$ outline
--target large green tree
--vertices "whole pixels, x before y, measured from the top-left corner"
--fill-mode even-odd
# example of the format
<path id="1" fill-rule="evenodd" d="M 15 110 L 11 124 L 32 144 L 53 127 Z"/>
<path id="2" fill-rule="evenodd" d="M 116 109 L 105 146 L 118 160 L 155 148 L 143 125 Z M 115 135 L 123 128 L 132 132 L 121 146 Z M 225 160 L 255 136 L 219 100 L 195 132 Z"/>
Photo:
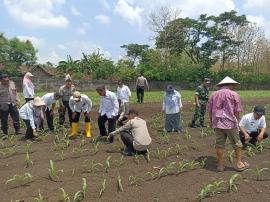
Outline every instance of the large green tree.
<path id="1" fill-rule="evenodd" d="M 149 48 L 149 45 L 143 44 L 144 45 L 136 44 L 127 44 L 129 45 L 124 45 L 120 46 L 120 47 L 125 49 L 127 53 L 127 57 L 129 57 L 131 62 L 131 67 L 134 67 L 137 59 L 140 59 L 145 51 Z"/>

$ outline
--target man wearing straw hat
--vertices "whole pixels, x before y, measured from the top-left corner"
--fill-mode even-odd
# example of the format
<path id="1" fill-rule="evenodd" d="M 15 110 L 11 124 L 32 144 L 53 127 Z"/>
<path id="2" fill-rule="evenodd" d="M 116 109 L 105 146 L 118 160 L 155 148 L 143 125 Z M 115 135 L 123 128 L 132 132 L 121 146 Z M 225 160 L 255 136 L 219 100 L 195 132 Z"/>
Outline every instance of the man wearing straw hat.
<path id="1" fill-rule="evenodd" d="M 39 97 L 37 97 L 33 99 L 35 100 L 31 100 L 26 103 L 20 108 L 19 113 L 20 117 L 22 118 L 26 125 L 26 130 L 25 139 L 33 139 L 36 137 L 37 137 L 36 129 L 38 128 L 39 123 L 43 121 L 43 117 L 42 108 L 45 104 L 43 100 Z"/>
<path id="2" fill-rule="evenodd" d="M 238 171 L 243 171 L 249 168 L 249 164 L 242 161 L 241 155 L 242 149 L 242 143 L 241 143 L 238 130 L 239 114 L 242 110 L 241 102 L 240 97 L 237 93 L 233 91 L 235 87 L 239 85 L 239 83 L 227 76 L 219 83 L 217 85 L 220 89 L 214 92 L 211 97 L 209 101 L 209 108 L 210 126 L 215 130 L 216 138 L 216 151 L 218 163 L 217 168 L 218 171 L 223 171 L 225 167 L 224 160 L 224 150 L 227 137 L 235 151 L 236 157 L 236 162 L 235 169 Z"/>

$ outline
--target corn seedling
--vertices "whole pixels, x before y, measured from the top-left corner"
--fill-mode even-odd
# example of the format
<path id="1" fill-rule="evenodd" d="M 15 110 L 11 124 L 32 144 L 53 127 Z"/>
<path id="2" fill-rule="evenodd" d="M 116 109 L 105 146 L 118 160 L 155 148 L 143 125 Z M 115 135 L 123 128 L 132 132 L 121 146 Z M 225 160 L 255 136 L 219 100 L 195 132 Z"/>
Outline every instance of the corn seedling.
<path id="1" fill-rule="evenodd" d="M 234 188 L 237 192 L 236 180 L 241 177 L 241 175 L 237 173 L 233 175 L 232 175 L 229 180 L 229 183 L 228 190 L 226 191 L 231 192 Z"/>
<path id="2" fill-rule="evenodd" d="M 71 140 L 68 138 L 64 138 L 66 139 L 63 139 L 64 144 L 64 148 L 67 149 L 70 145 Z"/>
<path id="3" fill-rule="evenodd" d="M 34 142 L 29 142 L 26 144 L 25 151 L 27 153 L 31 153 L 31 147 L 33 143 Z"/>
<path id="4" fill-rule="evenodd" d="M 197 166 L 201 163 L 197 162 L 195 162 L 194 160 L 188 163 L 188 167 L 191 171 L 192 170 L 196 169 L 196 165 Z"/>
<path id="5" fill-rule="evenodd" d="M 76 157 L 80 157 L 84 152 L 88 150 L 88 149 L 81 147 L 77 147 L 79 148 L 74 148 L 72 152 L 74 153 Z"/>
<path id="6" fill-rule="evenodd" d="M 118 165 L 119 167 L 124 164 L 124 160 L 123 162 L 124 157 L 123 154 L 120 158 L 119 162 L 118 160 Z"/>
<path id="7" fill-rule="evenodd" d="M 183 146 L 177 143 L 177 145 L 176 143 L 174 149 L 177 155 L 182 155 L 183 147 Z"/>
<path id="8" fill-rule="evenodd" d="M 187 167 L 188 167 L 189 163 L 185 161 L 181 161 L 177 163 L 179 164 L 176 165 L 177 170 L 177 174 L 179 174 L 186 171 Z"/>
<path id="9" fill-rule="evenodd" d="M 24 167 L 28 168 L 28 167 L 33 165 L 33 161 L 32 161 L 28 152 L 27 152 L 25 160 L 26 166 Z"/>
<path id="10" fill-rule="evenodd" d="M 15 144 L 14 146 L 9 148 L 5 148 L 4 151 L 0 151 L 0 152 L 4 158 L 10 157 L 11 156 L 17 153 L 17 147 Z"/>
<path id="11" fill-rule="evenodd" d="M 83 136 L 80 140 L 80 144 L 79 147 L 81 148 L 85 146 L 86 145 L 86 141 L 84 137 Z"/>
<path id="12" fill-rule="evenodd" d="M 147 149 L 146 158 L 146 159 L 149 164 L 150 160 L 150 151 L 151 150 Z"/>
<path id="13" fill-rule="evenodd" d="M 139 160 L 140 155 L 135 154 L 133 159 L 136 164 L 139 165 L 140 161 Z"/>
<path id="14" fill-rule="evenodd" d="M 265 171 L 269 171 L 270 169 L 268 168 L 263 168 L 259 169 L 256 165 L 256 168 L 252 169 L 249 170 L 256 176 L 256 180 L 259 181 L 263 181 L 263 172 Z"/>
<path id="15" fill-rule="evenodd" d="M 108 173 L 108 171 L 111 166 L 110 167 L 110 162 L 111 156 L 108 156 L 105 161 L 104 168 L 105 172 Z"/>
<path id="16" fill-rule="evenodd" d="M 201 168 L 205 168 L 206 164 L 207 158 L 203 158 L 199 163 Z"/>
<path id="17" fill-rule="evenodd" d="M 232 151 L 228 151 L 228 158 L 230 163 L 233 164 L 234 155 L 233 157 L 233 155 L 235 151 L 233 149 Z"/>
<path id="18" fill-rule="evenodd" d="M 55 154 L 63 161 L 65 159 L 65 155 L 63 149 L 62 151 Z"/>
<path id="19" fill-rule="evenodd" d="M 10 146 L 16 145 L 15 144 L 15 136 L 13 135 L 8 135 L 8 141 Z"/>
<path id="20" fill-rule="evenodd" d="M 213 186 L 212 184 L 209 184 L 204 187 L 202 189 L 198 196 L 199 201 L 202 201 L 204 198 L 209 197 L 212 191 L 211 190 Z"/>
<path id="21" fill-rule="evenodd" d="M 204 128 L 201 128 L 201 136 L 202 138 L 208 136 L 208 135 Z"/>
<path id="22" fill-rule="evenodd" d="M 169 144 L 171 136 L 169 134 L 165 133 L 160 137 L 160 140 L 163 145 L 164 144 Z"/>
<path id="23" fill-rule="evenodd" d="M 62 194 L 63 200 L 61 201 L 66 202 L 71 202 L 70 199 L 69 195 L 65 192 L 64 188 L 60 188 L 60 190 Z"/>
<path id="24" fill-rule="evenodd" d="M 220 189 L 222 184 L 224 183 L 226 183 L 222 180 L 218 181 L 215 181 L 212 183 L 213 187 L 213 193 L 215 193 L 219 192 L 219 188 Z"/>
<path id="25" fill-rule="evenodd" d="M 101 198 L 102 194 L 105 192 L 106 188 L 106 179 L 104 179 L 102 185 L 102 186 L 99 193 L 99 198 Z"/>
<path id="26" fill-rule="evenodd" d="M 187 128 L 184 133 L 184 138 L 187 140 L 191 139 L 191 134 L 190 136 L 189 132 Z"/>
<path id="27" fill-rule="evenodd" d="M 24 185 L 32 181 L 32 177 L 33 178 L 31 174 L 29 173 L 25 173 L 22 175 L 17 175 L 19 174 L 14 175 L 11 179 L 7 180 L 5 184 L 7 185 L 11 183 L 21 186 L 22 185 Z"/>
<path id="28" fill-rule="evenodd" d="M 64 173 L 63 169 L 61 170 L 57 170 L 57 168 L 55 166 L 53 161 L 51 159 L 50 162 L 50 168 L 48 169 L 49 171 L 49 179 L 53 181 L 58 181 L 61 175 L 65 174 Z"/>
<path id="29" fill-rule="evenodd" d="M 54 141 L 58 143 L 59 141 L 60 143 L 60 139 L 58 135 L 56 134 L 54 137 Z"/>
<path id="30" fill-rule="evenodd" d="M 37 196 L 34 200 L 36 201 L 34 202 L 45 202 L 45 200 L 40 191 L 40 188 L 38 191 L 38 198 Z"/>
<path id="31" fill-rule="evenodd" d="M 247 154 L 250 158 L 251 157 L 254 155 L 255 155 L 255 153 L 253 147 L 249 146 L 246 148 Z"/>
<path id="32" fill-rule="evenodd" d="M 160 178 L 167 175 L 171 174 L 175 168 L 175 166 L 176 162 L 172 162 L 170 163 L 165 165 L 165 166 L 160 169 L 159 174 L 159 178 Z"/>
<path id="33" fill-rule="evenodd" d="M 161 159 L 161 155 L 162 155 L 161 151 L 158 147 L 155 151 L 156 152 L 151 152 L 154 153 L 157 158 L 160 159 Z"/>
<path id="34" fill-rule="evenodd" d="M 133 176 L 129 176 L 129 183 L 131 186 L 136 185 L 134 186 L 139 186 L 140 184 L 143 180 L 141 177 Z"/>
<path id="35" fill-rule="evenodd" d="M 46 142 L 48 141 L 49 135 L 48 134 L 44 134 L 39 136 L 38 135 L 37 141 Z"/>
<path id="36" fill-rule="evenodd" d="M 74 196 L 73 202 L 80 202 L 84 200 L 86 195 L 87 187 L 87 183 L 85 178 L 82 178 L 83 181 L 82 190 L 77 191 Z"/>
<path id="37" fill-rule="evenodd" d="M 121 176 L 119 175 L 118 174 L 117 181 L 117 191 L 119 192 L 123 192 L 123 188 Z"/>
<path id="38" fill-rule="evenodd" d="M 154 171 L 152 172 L 148 171 L 150 172 L 147 172 L 145 175 L 147 178 L 149 175 L 152 180 L 156 179 L 159 175 L 159 173 Z"/>
<path id="39" fill-rule="evenodd" d="M 103 165 L 100 163 L 95 163 L 95 161 L 93 160 L 85 160 L 83 164 L 84 169 L 88 172 L 90 173 L 94 173 L 99 171 L 100 170 L 99 167 L 102 168 Z"/>
<path id="40" fill-rule="evenodd" d="M 97 143 L 93 144 L 94 152 L 95 155 L 97 153 L 99 149 L 98 148 L 100 144 L 100 142 L 95 142 Z"/>
<path id="41" fill-rule="evenodd" d="M 258 142 L 255 146 L 256 151 L 260 153 L 262 153 L 264 148 L 263 147 L 263 143 L 262 142 Z"/>

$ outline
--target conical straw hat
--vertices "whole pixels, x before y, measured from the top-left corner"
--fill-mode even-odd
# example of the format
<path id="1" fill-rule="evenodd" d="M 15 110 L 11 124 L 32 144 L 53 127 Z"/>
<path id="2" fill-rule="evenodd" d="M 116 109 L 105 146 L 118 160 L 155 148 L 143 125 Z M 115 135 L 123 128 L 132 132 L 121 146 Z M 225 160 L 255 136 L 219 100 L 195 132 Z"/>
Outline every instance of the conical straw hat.
<path id="1" fill-rule="evenodd" d="M 44 106 L 45 104 L 43 100 L 39 97 L 35 97 L 33 101 L 33 105 L 36 106 Z"/>
<path id="2" fill-rule="evenodd" d="M 228 76 L 226 76 L 222 81 L 217 84 L 217 86 L 223 85 L 226 84 L 238 84 L 239 86 L 240 83 L 234 80 Z"/>

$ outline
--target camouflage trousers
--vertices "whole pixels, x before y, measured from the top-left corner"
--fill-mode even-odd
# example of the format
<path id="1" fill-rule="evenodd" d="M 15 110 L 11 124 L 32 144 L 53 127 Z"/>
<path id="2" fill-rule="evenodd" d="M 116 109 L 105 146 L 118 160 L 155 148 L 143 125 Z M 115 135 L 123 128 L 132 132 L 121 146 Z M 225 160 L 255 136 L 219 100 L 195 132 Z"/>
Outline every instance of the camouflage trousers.
<path id="1" fill-rule="evenodd" d="M 193 123 L 197 123 L 196 122 L 199 118 L 200 124 L 203 124 L 204 122 L 204 118 L 207 105 L 206 104 L 204 105 L 205 104 L 200 104 L 200 107 L 196 106 L 195 109 L 195 110 L 192 121 Z"/>

